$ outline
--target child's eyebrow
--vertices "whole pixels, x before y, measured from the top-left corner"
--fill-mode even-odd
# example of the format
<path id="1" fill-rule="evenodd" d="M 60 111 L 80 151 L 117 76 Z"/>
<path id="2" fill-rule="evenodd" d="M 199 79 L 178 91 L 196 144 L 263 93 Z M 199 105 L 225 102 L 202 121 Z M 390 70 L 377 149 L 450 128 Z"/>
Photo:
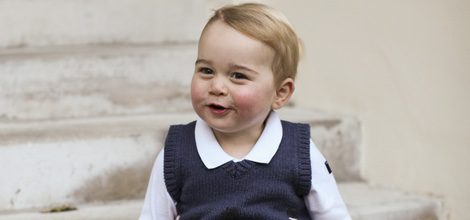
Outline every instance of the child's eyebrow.
<path id="1" fill-rule="evenodd" d="M 259 73 L 254 70 L 242 65 L 232 64 L 230 64 L 231 69 L 239 69 L 255 73 Z"/>
<path id="2" fill-rule="evenodd" d="M 204 59 L 197 59 L 195 63 L 196 64 L 200 63 L 204 63 L 210 65 L 213 63 L 209 61 Z"/>

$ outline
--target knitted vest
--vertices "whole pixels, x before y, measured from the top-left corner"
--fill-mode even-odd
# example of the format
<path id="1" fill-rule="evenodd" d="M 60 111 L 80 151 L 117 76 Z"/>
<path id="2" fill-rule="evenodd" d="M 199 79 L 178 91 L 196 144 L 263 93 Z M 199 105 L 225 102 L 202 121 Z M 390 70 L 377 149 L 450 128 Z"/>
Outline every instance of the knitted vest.
<path id="1" fill-rule="evenodd" d="M 198 155 L 194 136 L 195 122 L 184 125 L 175 125 L 170 127 L 165 143 L 164 162 L 164 176 L 167 190 L 172 198 L 176 203 L 177 212 L 181 220 L 194 219 L 266 219 L 274 220 L 279 219 L 285 220 L 290 218 L 299 219 L 310 219 L 308 212 L 305 205 L 304 198 L 309 192 L 311 187 L 311 171 L 309 150 L 310 128 L 305 124 L 299 124 L 282 121 L 283 135 L 279 148 L 269 164 L 263 164 L 245 160 L 238 162 L 230 161 L 214 169 L 207 169 Z"/>

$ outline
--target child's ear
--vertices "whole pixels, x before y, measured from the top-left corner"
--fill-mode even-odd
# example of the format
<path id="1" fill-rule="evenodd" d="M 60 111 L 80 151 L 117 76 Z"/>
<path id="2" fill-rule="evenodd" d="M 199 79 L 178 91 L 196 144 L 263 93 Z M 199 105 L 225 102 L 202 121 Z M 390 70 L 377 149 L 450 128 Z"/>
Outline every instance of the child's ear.
<path id="1" fill-rule="evenodd" d="M 276 91 L 276 94 L 274 102 L 272 104 L 272 109 L 274 110 L 279 109 L 285 105 L 289 100 L 293 93 L 295 89 L 294 80 L 291 78 L 287 78 L 281 82 Z"/>

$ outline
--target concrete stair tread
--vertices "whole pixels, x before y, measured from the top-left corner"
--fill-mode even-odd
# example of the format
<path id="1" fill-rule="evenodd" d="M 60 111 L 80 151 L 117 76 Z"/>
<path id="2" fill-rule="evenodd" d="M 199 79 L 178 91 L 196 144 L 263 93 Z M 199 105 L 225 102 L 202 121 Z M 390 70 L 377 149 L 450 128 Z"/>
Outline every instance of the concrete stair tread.
<path id="1" fill-rule="evenodd" d="M 396 190 L 386 189 L 372 186 L 365 183 L 354 182 L 352 183 L 341 183 L 338 185 L 352 217 L 355 220 L 375 220 L 379 219 L 384 220 L 429 220 L 440 219 L 439 216 L 442 204 L 437 199 L 422 195 L 410 194 Z M 0 219 L 7 220 L 27 219 L 32 220 L 45 220 L 66 219 L 73 220 L 86 219 L 90 220 L 113 219 L 121 220 L 128 219 L 137 219 L 141 209 L 143 200 L 128 200 L 108 203 L 95 203 L 79 205 L 78 210 L 68 212 L 44 214 L 35 210 L 27 212 L 7 213 L 0 213 Z"/>
<path id="2" fill-rule="evenodd" d="M 184 43 L 138 44 L 111 44 L 91 46 L 84 45 L 37 48 L 16 48 L 0 51 L 0 72 L 9 73 L 0 75 L 0 120 L 32 120 L 59 119 L 75 117 L 96 117 L 116 115 L 147 114 L 152 112 L 173 111 L 180 109 L 190 109 L 189 92 L 189 87 L 198 45 L 194 41 Z"/>
<path id="3" fill-rule="evenodd" d="M 120 201 L 105 203 L 90 203 L 77 206 L 77 210 L 64 212 L 48 213 L 43 213 L 38 210 L 34 210 L 12 213 L 0 213 L 0 219 L 5 220 L 26 220 L 24 219 L 33 220 L 61 220 L 65 219 L 70 220 L 102 220 L 109 219 L 118 220 L 137 219 L 142 208 L 143 200 L 123 200 L 125 201 Z"/>
<path id="4" fill-rule="evenodd" d="M 0 123 L 0 137 L 2 137 L 0 143 L 10 143 L 30 141 L 37 141 L 41 139 L 56 140 L 62 140 L 71 138 L 75 139 L 80 138 L 101 138 L 109 136 L 124 136 L 138 132 L 151 132 L 160 129 L 167 129 L 168 125 L 173 124 L 190 122 L 196 118 L 195 114 L 191 112 L 180 112 L 178 113 L 142 114 L 141 115 L 113 116 L 89 118 L 74 118 L 57 120 L 31 121 L 10 121 Z"/>
<path id="5" fill-rule="evenodd" d="M 338 184 L 343 197 L 346 202 L 351 215 L 354 220 L 396 220 L 431 220 L 442 219 L 443 205 L 439 199 L 423 195 L 409 193 L 397 190 L 379 187 L 364 183 L 357 182 L 355 183 L 348 183 Z"/>
<path id="6" fill-rule="evenodd" d="M 61 59 L 64 55 L 69 57 L 76 56 L 78 57 L 83 56 L 117 56 L 137 54 L 146 54 L 155 53 L 155 51 L 163 50 L 166 51 L 170 49 L 177 50 L 194 49 L 194 45 L 198 43 L 195 41 L 190 41 L 186 42 L 168 42 L 146 43 L 114 43 L 91 45 L 70 45 L 34 47 L 7 48 L 0 50 L 0 57 L 4 60 L 18 60 L 22 59 L 25 60 L 42 58 L 40 59 L 51 58 Z"/>

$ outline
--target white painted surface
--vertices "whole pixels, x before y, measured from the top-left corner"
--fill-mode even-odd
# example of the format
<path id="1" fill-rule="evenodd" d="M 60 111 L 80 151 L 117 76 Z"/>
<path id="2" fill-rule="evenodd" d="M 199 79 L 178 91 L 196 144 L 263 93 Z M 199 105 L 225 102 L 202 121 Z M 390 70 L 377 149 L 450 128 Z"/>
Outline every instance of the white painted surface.
<path id="1" fill-rule="evenodd" d="M 468 171 L 470 150 L 470 116 L 470 85 L 470 2 L 463 0 L 437 1 L 306 1 L 286 1 L 272 0 L 272 5 L 284 12 L 299 33 L 305 44 L 305 54 L 301 64 L 295 101 L 302 107 L 322 109 L 331 112 L 357 115 L 363 126 L 364 162 L 363 171 L 367 180 L 382 185 L 418 192 L 436 194 L 444 197 L 451 210 L 451 220 L 470 220 L 470 175 Z"/>

